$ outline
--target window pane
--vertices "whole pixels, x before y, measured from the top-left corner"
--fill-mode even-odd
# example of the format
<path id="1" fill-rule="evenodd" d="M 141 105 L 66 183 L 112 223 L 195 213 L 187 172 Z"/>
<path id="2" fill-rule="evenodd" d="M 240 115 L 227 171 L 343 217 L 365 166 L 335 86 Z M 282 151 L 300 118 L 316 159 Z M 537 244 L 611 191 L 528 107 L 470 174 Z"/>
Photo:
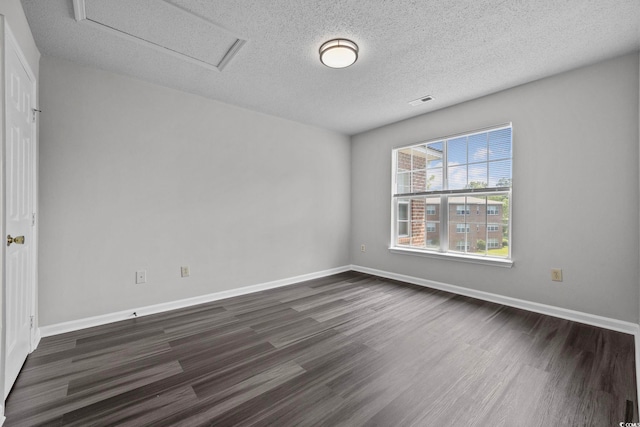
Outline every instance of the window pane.
<path id="1" fill-rule="evenodd" d="M 427 144 L 426 149 L 428 162 L 427 165 L 428 168 L 441 168 L 443 165 L 443 148 L 444 146 L 442 141 L 433 143 Z"/>
<path id="2" fill-rule="evenodd" d="M 483 188 L 487 187 L 488 180 L 487 177 L 487 163 L 481 163 L 479 164 L 475 164 L 469 165 L 468 170 L 468 188 Z"/>
<path id="3" fill-rule="evenodd" d="M 437 191 L 443 189 L 443 168 L 437 168 L 435 169 L 427 169 L 426 189 L 432 191 Z"/>
<path id="4" fill-rule="evenodd" d="M 448 182 L 448 189 L 462 189 L 467 188 L 467 165 L 463 165 L 461 166 L 450 166 L 448 170 L 449 177 Z"/>
<path id="5" fill-rule="evenodd" d="M 425 247 L 425 222 L 412 222 L 411 227 L 411 246 L 420 247 Z"/>
<path id="6" fill-rule="evenodd" d="M 425 146 L 418 146 L 416 147 L 412 147 L 412 170 L 416 170 L 420 169 L 424 170 L 426 166 L 426 150 Z"/>
<path id="7" fill-rule="evenodd" d="M 411 148 L 404 148 L 406 149 L 401 149 L 397 151 L 397 172 L 406 171 L 411 171 Z"/>
<path id="8" fill-rule="evenodd" d="M 403 172 L 397 174 L 397 188 L 396 190 L 397 194 L 401 194 L 410 193 L 410 172 Z"/>
<path id="9" fill-rule="evenodd" d="M 409 224 L 408 222 L 404 222 L 402 223 L 398 223 L 398 230 L 397 245 L 402 246 L 409 246 L 410 244 L 411 238 L 409 235 Z"/>
<path id="10" fill-rule="evenodd" d="M 447 146 L 447 152 L 448 164 L 449 166 L 458 165 L 463 165 L 467 163 L 467 139 L 468 138 L 464 137 L 453 139 L 448 141 Z"/>
<path id="11" fill-rule="evenodd" d="M 439 249 L 440 245 L 440 197 L 430 197 L 425 199 L 425 210 L 427 221 L 425 246 L 430 249 Z"/>
<path id="12" fill-rule="evenodd" d="M 509 256 L 508 240 L 509 238 L 509 204 L 510 202 L 508 193 L 503 193 L 496 195 L 492 195 L 487 197 L 487 229 L 487 256 L 506 258 Z"/>
<path id="13" fill-rule="evenodd" d="M 487 136 L 485 132 L 480 134 L 472 135 L 468 137 L 468 141 L 469 163 L 480 162 L 487 162 L 487 154 L 488 150 L 487 145 Z"/>
<path id="14" fill-rule="evenodd" d="M 408 220 L 408 210 L 409 204 L 406 202 L 399 202 L 398 207 L 398 220 Z"/>
<path id="15" fill-rule="evenodd" d="M 511 128 L 507 128 L 489 132 L 489 160 L 507 159 L 511 159 Z"/>
<path id="16" fill-rule="evenodd" d="M 511 160 L 507 160 L 503 161 L 489 162 L 489 184 L 491 187 L 502 186 L 511 186 Z"/>
<path id="17" fill-rule="evenodd" d="M 399 221 L 401 222 L 398 222 L 398 236 L 401 237 L 408 236 L 408 222 L 404 221 L 406 222 Z"/>
<path id="18" fill-rule="evenodd" d="M 411 203 L 411 221 L 418 221 L 425 222 L 425 203 L 424 199 L 412 199 L 410 203 Z"/>
<path id="19" fill-rule="evenodd" d="M 424 247 L 425 243 L 425 203 L 424 199 L 412 199 L 410 203 L 411 207 L 411 246 Z"/>
<path id="20" fill-rule="evenodd" d="M 426 191 L 426 172 L 423 168 L 423 170 L 412 171 L 412 192 L 422 192 Z"/>
<path id="21" fill-rule="evenodd" d="M 473 253 L 475 255 L 486 255 L 486 206 L 487 200 L 486 196 L 473 196 L 466 199 L 470 207 L 471 215 L 468 216 L 467 221 L 469 225 L 469 232 L 468 237 L 469 247 L 468 251 Z"/>
<path id="22" fill-rule="evenodd" d="M 396 215 L 397 221 L 397 245 L 410 245 L 411 238 L 410 235 L 410 200 L 400 200 L 397 204 L 397 211 Z"/>
<path id="23" fill-rule="evenodd" d="M 470 207 L 467 202 L 467 197 L 459 196 L 448 196 L 449 210 L 449 227 L 448 231 L 449 235 L 449 250 L 462 252 L 466 252 L 467 240 L 467 218 L 470 213 Z"/>

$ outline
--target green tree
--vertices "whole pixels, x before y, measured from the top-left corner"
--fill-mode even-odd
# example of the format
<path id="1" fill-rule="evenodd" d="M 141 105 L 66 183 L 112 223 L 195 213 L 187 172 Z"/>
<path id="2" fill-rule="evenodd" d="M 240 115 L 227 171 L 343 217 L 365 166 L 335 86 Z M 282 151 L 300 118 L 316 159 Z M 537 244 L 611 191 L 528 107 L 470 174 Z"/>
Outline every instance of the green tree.
<path id="1" fill-rule="evenodd" d="M 472 189 L 485 188 L 487 187 L 487 183 L 485 182 L 476 181 L 472 181 L 465 186 L 466 189 Z"/>
<path id="2" fill-rule="evenodd" d="M 510 178 L 502 178 L 497 182 L 497 186 L 500 187 L 511 187 L 512 185 L 512 179 Z"/>

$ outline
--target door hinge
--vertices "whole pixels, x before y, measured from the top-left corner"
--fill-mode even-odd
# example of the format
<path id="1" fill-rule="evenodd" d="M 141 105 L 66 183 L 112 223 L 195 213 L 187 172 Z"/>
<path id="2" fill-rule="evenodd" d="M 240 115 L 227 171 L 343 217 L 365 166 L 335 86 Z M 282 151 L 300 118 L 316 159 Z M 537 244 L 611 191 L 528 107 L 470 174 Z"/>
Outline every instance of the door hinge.
<path id="1" fill-rule="evenodd" d="M 34 213 L 32 213 L 32 224 L 30 225 L 35 226 L 36 218 L 36 214 Z"/>
<path id="2" fill-rule="evenodd" d="M 30 316 L 30 328 L 33 329 L 34 327 L 34 316 L 32 316 L 34 315 Z"/>

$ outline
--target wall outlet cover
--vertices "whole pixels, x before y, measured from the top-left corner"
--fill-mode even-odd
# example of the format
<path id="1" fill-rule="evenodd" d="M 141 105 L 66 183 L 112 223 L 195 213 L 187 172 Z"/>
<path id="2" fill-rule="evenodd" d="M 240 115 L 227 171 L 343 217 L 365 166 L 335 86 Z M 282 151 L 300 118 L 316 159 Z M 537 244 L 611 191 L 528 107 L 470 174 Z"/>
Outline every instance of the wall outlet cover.
<path id="1" fill-rule="evenodd" d="M 136 271 L 136 284 L 141 284 L 146 283 L 146 270 L 139 270 L 141 271 Z"/>
<path id="2" fill-rule="evenodd" d="M 190 270 L 189 266 L 182 266 L 181 269 L 181 277 L 189 277 L 190 275 Z"/>
<path id="3" fill-rule="evenodd" d="M 562 269 L 552 269 L 551 272 L 551 277 L 552 281 L 562 282 L 563 280 Z"/>

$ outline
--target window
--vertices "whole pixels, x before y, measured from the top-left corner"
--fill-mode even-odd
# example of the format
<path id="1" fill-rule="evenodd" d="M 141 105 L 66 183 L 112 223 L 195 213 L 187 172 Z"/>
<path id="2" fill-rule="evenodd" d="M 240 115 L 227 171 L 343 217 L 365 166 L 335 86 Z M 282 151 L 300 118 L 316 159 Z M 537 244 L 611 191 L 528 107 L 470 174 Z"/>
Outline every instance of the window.
<path id="1" fill-rule="evenodd" d="M 456 214 L 459 215 L 469 215 L 470 213 L 469 206 L 462 205 L 458 205 L 457 207 L 456 205 Z"/>
<path id="2" fill-rule="evenodd" d="M 487 240 L 487 248 L 490 249 L 495 249 L 500 248 L 500 244 L 497 238 L 490 238 L 488 239 Z"/>
<path id="3" fill-rule="evenodd" d="M 472 258 L 483 257 L 510 258 L 510 205 L 512 188 L 512 126 L 507 125 L 393 149 L 393 179 L 392 188 L 393 220 L 391 249 L 400 249 L 428 253 L 446 254 L 450 252 Z"/>
<path id="4" fill-rule="evenodd" d="M 470 232 L 470 228 L 468 224 L 456 224 L 456 232 L 459 233 L 468 233 Z"/>
<path id="5" fill-rule="evenodd" d="M 469 251 L 470 249 L 470 245 L 468 242 L 462 241 L 458 241 L 456 245 L 456 250 L 459 251 Z"/>

